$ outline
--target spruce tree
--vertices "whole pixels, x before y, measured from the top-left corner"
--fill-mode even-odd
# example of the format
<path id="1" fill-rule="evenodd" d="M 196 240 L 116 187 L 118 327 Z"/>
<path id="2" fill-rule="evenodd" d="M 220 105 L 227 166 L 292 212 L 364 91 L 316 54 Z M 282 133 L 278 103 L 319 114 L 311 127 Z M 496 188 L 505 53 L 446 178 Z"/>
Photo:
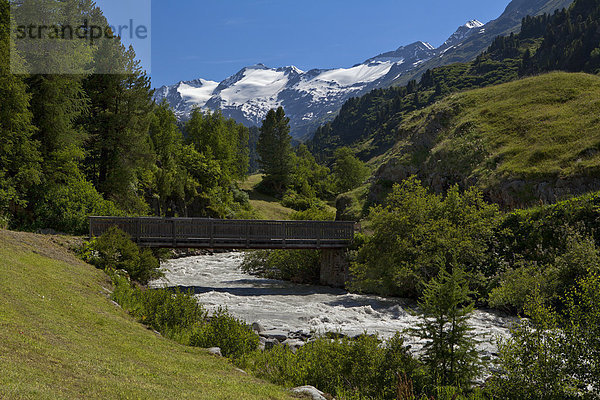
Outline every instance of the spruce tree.
<path id="1" fill-rule="evenodd" d="M 153 109 L 152 92 L 149 79 L 137 60 L 133 48 L 126 49 L 116 41 L 114 45 L 104 40 L 95 57 L 95 62 L 100 63 L 107 59 L 119 64 L 114 74 L 95 74 L 85 80 L 85 90 L 91 100 L 92 106 L 89 114 L 85 120 L 85 125 L 90 135 L 88 146 L 88 156 L 86 160 L 86 174 L 104 196 L 113 201 L 126 212 L 136 213 L 147 212 L 147 206 L 141 195 L 139 175 L 150 168 L 154 159 L 148 133 Z"/>
<path id="2" fill-rule="evenodd" d="M 461 387 L 468 387 L 477 373 L 479 358 L 475 348 L 475 340 L 472 335 L 468 320 L 474 308 L 470 297 L 471 293 L 466 280 L 466 273 L 461 269 L 455 267 L 451 273 L 442 268 L 437 278 L 432 280 L 425 288 L 422 300 L 419 304 L 423 314 L 417 329 L 411 331 L 425 341 L 423 361 L 427 365 L 433 385 L 453 385 Z"/>
<path id="3" fill-rule="evenodd" d="M 156 165 L 153 169 L 153 183 L 152 192 L 157 201 L 157 205 L 153 207 L 157 215 L 166 215 L 173 216 L 177 199 L 184 199 L 185 181 L 182 177 L 181 168 L 178 161 L 182 150 L 183 142 L 183 136 L 177 125 L 177 119 L 167 102 L 164 99 L 161 104 L 156 107 L 150 127 L 150 136 L 152 140 L 153 148 L 156 155 Z"/>
<path id="4" fill-rule="evenodd" d="M 32 115 L 29 109 L 30 96 L 28 95 L 26 86 L 21 77 L 11 74 L 9 62 L 11 49 L 15 51 L 10 36 L 10 24 L 9 3 L 5 0 L 0 0 L 0 218 L 10 213 L 14 214 L 18 208 L 22 208 L 27 205 L 27 190 L 41 181 L 39 143 L 33 140 L 35 129 L 32 123 Z M 13 62 L 17 62 L 17 58 L 13 52 Z"/>
<path id="5" fill-rule="evenodd" d="M 285 115 L 284 108 L 280 107 L 276 110 L 271 109 L 263 122 L 257 146 L 257 150 L 259 157 L 259 163 L 265 176 L 262 183 L 263 188 L 275 194 L 282 194 L 289 182 L 289 178 L 293 167 L 292 152 L 289 119 Z"/>

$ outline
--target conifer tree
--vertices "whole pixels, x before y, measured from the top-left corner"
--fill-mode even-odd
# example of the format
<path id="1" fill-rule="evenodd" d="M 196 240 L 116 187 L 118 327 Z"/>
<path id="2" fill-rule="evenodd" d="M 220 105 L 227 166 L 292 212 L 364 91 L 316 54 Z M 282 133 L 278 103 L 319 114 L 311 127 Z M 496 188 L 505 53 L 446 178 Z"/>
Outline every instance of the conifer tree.
<path id="1" fill-rule="evenodd" d="M 0 217 L 9 212 L 15 214 L 17 207 L 21 208 L 27 205 L 27 190 L 40 182 L 40 156 L 38 148 L 39 143 L 32 139 L 35 129 L 32 123 L 32 116 L 29 110 L 30 97 L 26 91 L 26 85 L 20 77 L 11 74 L 9 62 L 11 60 L 10 51 L 15 51 L 10 36 L 10 24 L 9 3 L 5 0 L 0 0 L 0 7 Z M 13 52 L 13 62 L 18 61 Z"/>
<path id="2" fill-rule="evenodd" d="M 150 134 L 154 151 L 156 155 L 156 165 L 153 169 L 153 186 L 152 190 L 158 201 L 158 207 L 154 207 L 155 211 L 157 215 L 165 215 L 169 214 L 169 208 L 173 211 L 177 199 L 184 199 L 185 180 L 180 178 L 182 175 L 179 160 L 183 144 L 183 136 L 177 125 L 177 120 L 165 99 L 161 104 L 156 107 L 150 127 Z M 169 207 L 169 203 L 173 204 Z"/>
<path id="3" fill-rule="evenodd" d="M 280 107 L 276 110 L 270 110 L 263 122 L 257 146 L 257 150 L 259 157 L 259 163 L 265 175 L 263 182 L 263 188 L 276 194 L 282 194 L 289 182 L 289 178 L 292 171 L 292 152 L 289 119 L 285 115 L 284 108 Z"/>
<path id="4" fill-rule="evenodd" d="M 424 361 L 429 370 L 433 385 L 453 385 L 461 387 L 468 387 L 472 379 L 476 376 L 479 360 L 468 319 L 474 308 L 470 297 L 471 293 L 466 280 L 466 273 L 461 269 L 455 267 L 451 273 L 442 268 L 437 278 L 432 280 L 425 288 L 422 300 L 419 304 L 423 314 L 421 321 L 413 332 L 422 339 L 426 341 L 424 348 Z"/>
<path id="5" fill-rule="evenodd" d="M 119 64 L 114 74 L 94 74 L 85 81 L 85 89 L 91 100 L 92 107 L 86 121 L 86 126 L 90 136 L 88 157 L 86 163 L 88 176 L 104 196 L 113 201 L 125 211 L 136 213 L 145 212 L 147 206 L 141 196 L 140 182 L 139 174 L 149 169 L 154 158 L 148 134 L 153 109 L 152 92 L 149 79 L 137 60 L 133 48 L 126 49 L 120 44 L 113 45 L 107 41 L 102 41 L 104 46 L 100 48 L 95 57 L 95 62 L 103 62 L 107 59 Z"/>

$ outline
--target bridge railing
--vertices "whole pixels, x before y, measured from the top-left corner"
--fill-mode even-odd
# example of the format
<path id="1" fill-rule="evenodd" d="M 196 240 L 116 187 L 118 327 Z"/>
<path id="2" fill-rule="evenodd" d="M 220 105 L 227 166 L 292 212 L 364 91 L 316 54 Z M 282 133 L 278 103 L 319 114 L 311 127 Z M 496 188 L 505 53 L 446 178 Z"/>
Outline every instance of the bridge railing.
<path id="1" fill-rule="evenodd" d="M 111 227 L 115 226 L 129 234 L 137 242 L 142 245 L 160 247 L 267 248 L 310 248 L 347 247 L 354 236 L 354 222 L 318 221 L 274 221 L 252 220 L 229 220 L 194 218 L 166 218 L 144 217 L 135 218 L 123 217 L 90 217 L 90 237 L 99 236 Z"/>

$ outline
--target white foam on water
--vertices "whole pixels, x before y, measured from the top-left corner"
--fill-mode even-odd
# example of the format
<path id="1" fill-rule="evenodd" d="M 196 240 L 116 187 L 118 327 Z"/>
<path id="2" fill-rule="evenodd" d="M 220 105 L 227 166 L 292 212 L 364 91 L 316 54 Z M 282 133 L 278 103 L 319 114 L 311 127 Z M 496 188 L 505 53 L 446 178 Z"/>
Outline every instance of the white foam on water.
<path id="1" fill-rule="evenodd" d="M 259 322 L 267 329 L 277 329 L 292 332 L 300 331 L 320 333 L 339 332 L 349 335 L 378 333 L 382 338 L 390 338 L 398 331 L 416 327 L 419 317 L 414 313 L 418 311 L 415 303 L 407 300 L 353 294 L 345 291 L 325 287 L 295 284 L 281 281 L 265 279 L 243 273 L 239 268 L 243 258 L 243 253 L 224 253 L 212 255 L 199 256 L 167 261 L 162 265 L 166 277 L 152 283 L 152 287 L 177 286 L 194 290 L 199 301 L 212 311 L 225 306 L 233 315 L 250 323 Z M 515 319 L 476 309 L 470 321 L 479 342 L 478 349 L 486 356 L 496 351 L 496 337 L 507 337 L 509 327 Z M 407 343 L 417 350 L 422 346 L 416 338 L 407 338 Z"/>

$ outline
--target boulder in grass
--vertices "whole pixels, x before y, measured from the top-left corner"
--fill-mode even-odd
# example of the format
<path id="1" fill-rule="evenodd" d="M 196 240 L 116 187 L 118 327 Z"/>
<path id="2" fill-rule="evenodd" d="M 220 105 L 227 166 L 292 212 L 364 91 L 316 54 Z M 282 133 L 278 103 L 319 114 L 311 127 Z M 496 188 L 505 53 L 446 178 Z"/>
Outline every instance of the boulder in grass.
<path id="1" fill-rule="evenodd" d="M 208 353 L 217 356 L 222 357 L 221 349 L 218 347 L 207 348 Z"/>
<path id="2" fill-rule="evenodd" d="M 302 387 L 298 387 L 291 389 L 292 393 L 297 394 L 303 395 L 313 400 L 327 400 L 323 392 L 319 391 L 319 390 L 312 386 L 300 386 Z"/>

